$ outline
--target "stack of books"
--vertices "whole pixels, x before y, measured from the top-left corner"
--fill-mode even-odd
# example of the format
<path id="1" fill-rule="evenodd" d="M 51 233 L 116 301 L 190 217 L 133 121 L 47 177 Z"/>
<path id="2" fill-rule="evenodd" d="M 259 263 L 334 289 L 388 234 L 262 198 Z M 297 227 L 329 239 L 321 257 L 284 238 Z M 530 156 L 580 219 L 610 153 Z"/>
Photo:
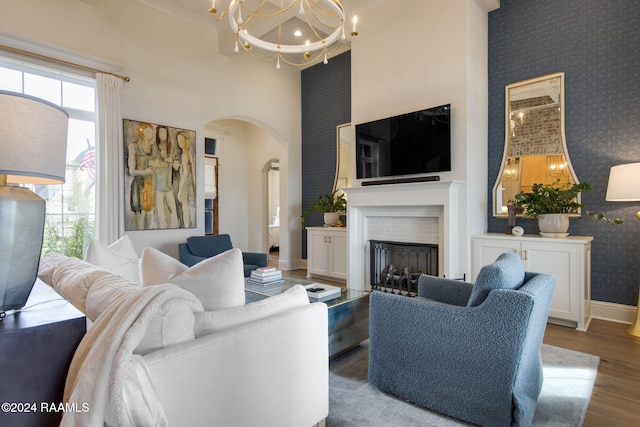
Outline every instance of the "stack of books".
<path id="1" fill-rule="evenodd" d="M 267 285 L 279 283 L 284 281 L 281 270 L 274 267 L 262 267 L 252 271 L 249 279 L 248 280 L 250 283 L 263 285 Z"/>
<path id="2" fill-rule="evenodd" d="M 307 289 L 306 290 L 309 298 L 312 303 L 317 301 L 321 302 L 340 297 L 341 295 L 342 288 L 324 284 L 314 283 L 303 286 Z"/>

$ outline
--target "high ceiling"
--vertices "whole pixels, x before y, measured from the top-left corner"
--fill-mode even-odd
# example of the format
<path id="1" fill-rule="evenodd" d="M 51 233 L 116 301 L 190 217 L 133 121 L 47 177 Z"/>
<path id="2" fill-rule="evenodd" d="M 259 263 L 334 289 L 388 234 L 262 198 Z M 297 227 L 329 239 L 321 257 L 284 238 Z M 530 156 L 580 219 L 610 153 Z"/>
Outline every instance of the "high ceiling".
<path id="1" fill-rule="evenodd" d="M 161 11 L 177 18 L 195 25 L 212 32 L 216 32 L 216 25 L 207 10 L 211 7 L 211 0 L 136 0 L 139 2 L 155 8 Z"/>
<path id="2" fill-rule="evenodd" d="M 228 14 L 221 19 L 215 20 L 208 11 L 212 4 L 212 0 L 136 0 L 139 2 L 148 5 L 176 18 L 190 23 L 208 31 L 217 34 L 219 53 L 227 55 L 233 54 L 236 37 L 229 25 Z M 296 0 L 245 0 L 249 7 L 255 7 L 255 3 L 263 1 L 274 8 L 279 8 L 282 1 L 286 5 L 296 2 L 292 9 L 284 19 L 282 26 L 281 44 L 299 44 L 301 40 L 313 39 L 315 38 L 304 33 L 312 30 L 297 15 L 298 4 Z M 365 10 L 377 8 L 383 10 L 393 5 L 392 0 L 340 0 L 345 12 L 345 19 L 349 24 L 354 15 L 364 14 Z M 216 17 L 220 17 L 223 12 L 227 10 L 231 0 L 215 0 L 217 11 Z M 277 22 L 272 25 L 259 28 L 258 34 L 251 34 L 261 37 L 269 33 L 277 33 Z M 499 7 L 499 0 L 478 0 L 485 10 L 489 11 Z M 338 54 L 350 49 L 349 41 L 341 43 L 332 55 Z M 373 31 L 367 27 L 367 22 L 360 21 L 358 31 Z M 295 30 L 301 30 L 303 34 L 297 37 L 293 35 Z M 89 3 L 103 0 L 80 0 Z M 350 31 L 350 23 L 346 29 Z M 272 38 L 278 36 L 272 34 Z"/>
<path id="3" fill-rule="evenodd" d="M 208 10 L 211 6 L 211 0 L 136 0 L 142 3 L 155 8 L 163 12 L 204 29 L 218 34 L 220 52 L 224 54 L 231 54 L 235 41 L 235 37 L 230 27 L 227 14 L 220 20 L 214 20 Z M 285 17 L 282 25 L 281 44 L 299 44 L 300 40 L 313 39 L 313 37 L 304 33 L 311 31 L 306 24 L 299 18 L 297 4 Z M 341 1 L 345 7 L 346 19 L 350 20 L 355 12 L 354 10 L 358 0 Z M 269 37 L 269 33 L 273 33 L 272 38 L 277 37 L 277 22 L 269 26 L 260 28 L 260 37 Z M 229 0 L 216 0 L 217 18 L 228 9 Z M 275 8 L 280 6 L 280 0 L 265 0 Z M 348 40 L 345 45 L 339 52 L 349 50 Z M 295 30 L 300 30 L 303 35 L 293 36 Z M 290 4 L 291 0 L 285 0 L 285 5 Z M 374 4 L 381 0 L 373 0 Z"/>
<path id="4" fill-rule="evenodd" d="M 211 6 L 211 0 L 136 0 L 139 2 L 148 5 L 176 18 L 217 34 L 219 52 L 224 55 L 233 55 L 236 44 L 236 37 L 229 24 L 228 15 L 222 13 L 228 10 L 230 0 L 216 0 L 216 7 L 218 11 L 215 16 L 219 19 L 213 19 L 208 10 Z M 325 37 L 324 29 L 318 26 L 311 29 L 298 13 L 299 3 L 295 0 L 283 0 L 286 6 L 295 3 L 282 18 L 283 22 L 279 30 L 278 21 L 273 19 L 265 23 L 257 19 L 253 20 L 251 30 L 253 35 L 277 44 L 278 40 L 283 45 L 300 45 L 306 40 L 315 41 L 319 39 L 312 34 L 315 32 Z M 359 7 L 358 3 L 362 0 L 342 0 L 346 21 L 350 22 Z M 246 0 L 248 8 L 254 8 L 262 1 L 266 3 L 261 12 L 268 8 L 279 11 L 282 0 Z M 346 40 L 341 42 L 330 49 L 330 55 L 334 56 L 350 49 L 350 42 Z M 366 0 L 364 4 L 368 8 L 384 0 Z M 318 61 L 320 57 L 318 57 L 302 67 L 312 65 Z M 307 17 L 313 24 L 313 13 L 307 13 Z M 305 1 L 305 8 L 310 8 Z M 293 35 L 297 31 L 301 34 Z M 350 23 L 346 29 L 350 29 Z"/>

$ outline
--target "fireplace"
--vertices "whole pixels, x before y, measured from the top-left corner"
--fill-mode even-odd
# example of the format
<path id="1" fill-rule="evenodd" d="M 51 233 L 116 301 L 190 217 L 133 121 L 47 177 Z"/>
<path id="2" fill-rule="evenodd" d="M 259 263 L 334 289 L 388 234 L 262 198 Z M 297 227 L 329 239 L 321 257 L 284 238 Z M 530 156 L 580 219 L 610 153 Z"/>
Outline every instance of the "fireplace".
<path id="1" fill-rule="evenodd" d="M 372 290 L 377 290 L 415 297 L 417 293 L 417 284 L 420 274 L 438 275 L 438 245 L 432 244 L 370 240 L 369 244 L 370 264 L 370 285 Z"/>
<path id="2" fill-rule="evenodd" d="M 468 232 L 465 220 L 467 211 L 464 204 L 463 184 L 456 181 L 441 181 L 424 183 L 396 184 L 346 188 L 348 203 L 347 252 L 349 257 L 347 282 L 350 288 L 361 290 L 370 290 L 371 276 L 369 245 L 370 240 L 417 242 L 425 244 L 438 244 L 437 271 L 439 276 L 448 277 L 463 277 L 468 263 L 470 249 Z M 398 224 L 407 220 L 411 222 L 412 233 L 397 233 Z M 390 224 L 389 228 L 394 233 L 380 233 L 381 223 L 380 218 L 384 218 L 383 224 Z M 432 225 L 437 229 L 435 233 L 428 232 L 426 228 Z M 386 218 L 395 218 L 396 223 L 387 221 Z M 425 231 L 421 231 L 424 224 Z"/>

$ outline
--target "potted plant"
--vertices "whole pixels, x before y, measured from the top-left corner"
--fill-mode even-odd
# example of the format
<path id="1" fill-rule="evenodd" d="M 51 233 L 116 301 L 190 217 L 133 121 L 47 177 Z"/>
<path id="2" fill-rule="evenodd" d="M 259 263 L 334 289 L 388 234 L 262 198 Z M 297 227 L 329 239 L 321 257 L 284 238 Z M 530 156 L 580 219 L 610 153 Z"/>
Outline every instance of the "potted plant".
<path id="1" fill-rule="evenodd" d="M 551 236 L 566 236 L 569 225 L 569 214 L 577 213 L 579 208 L 586 206 L 578 202 L 577 197 L 580 192 L 586 190 L 591 190 L 591 186 L 587 183 L 574 184 L 568 183 L 561 184 L 559 179 L 550 184 L 533 184 L 531 192 L 521 192 L 515 195 L 515 199 L 512 204 L 523 208 L 526 216 L 538 219 L 538 225 L 540 230 L 540 234 Z"/>
<path id="2" fill-rule="evenodd" d="M 334 226 L 338 223 L 340 214 L 345 214 L 347 205 L 344 193 L 337 190 L 335 190 L 331 193 L 327 193 L 320 196 L 301 216 L 302 224 L 304 228 L 304 221 L 311 212 L 318 211 L 324 213 L 324 221 L 325 225 Z"/>

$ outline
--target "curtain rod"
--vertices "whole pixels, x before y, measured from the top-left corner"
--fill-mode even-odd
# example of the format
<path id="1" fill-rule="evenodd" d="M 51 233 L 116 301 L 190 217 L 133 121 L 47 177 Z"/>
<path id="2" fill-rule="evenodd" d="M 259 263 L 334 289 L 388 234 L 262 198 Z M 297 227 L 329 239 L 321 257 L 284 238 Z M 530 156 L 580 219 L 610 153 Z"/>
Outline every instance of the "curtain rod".
<path id="1" fill-rule="evenodd" d="M 21 54 L 39 59 L 41 59 L 83 70 L 92 72 L 97 73 L 101 73 L 108 74 L 121 79 L 126 82 L 130 82 L 130 78 L 128 76 L 124 76 L 113 73 L 107 72 L 89 67 L 54 58 L 39 54 L 8 46 L 0 44 L 0 49 L 2 49 Z"/>

